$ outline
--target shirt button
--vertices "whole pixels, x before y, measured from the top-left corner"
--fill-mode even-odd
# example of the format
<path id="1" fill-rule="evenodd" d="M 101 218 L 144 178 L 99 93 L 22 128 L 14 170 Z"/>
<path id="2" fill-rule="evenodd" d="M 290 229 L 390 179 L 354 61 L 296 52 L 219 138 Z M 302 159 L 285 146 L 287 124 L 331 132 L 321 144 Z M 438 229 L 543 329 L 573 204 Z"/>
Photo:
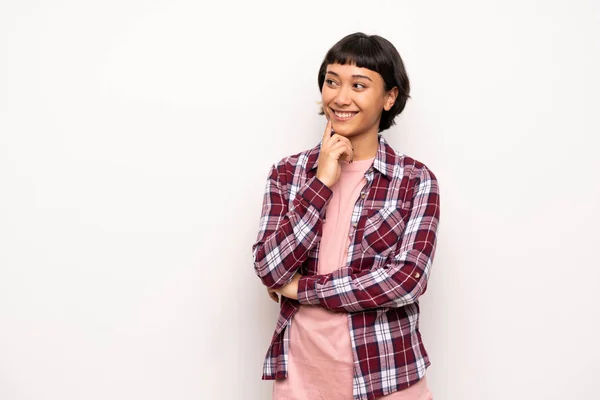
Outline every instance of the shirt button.
<path id="1" fill-rule="evenodd" d="M 354 223 L 353 226 L 355 228 L 357 228 L 357 223 Z"/>
<path id="2" fill-rule="evenodd" d="M 418 272 L 416 273 L 415 274 L 415 278 L 419 278 L 420 277 L 420 273 Z"/>
<path id="3" fill-rule="evenodd" d="M 367 194 L 363 192 L 362 194 L 361 192 L 361 198 L 364 198 L 366 195 Z"/>

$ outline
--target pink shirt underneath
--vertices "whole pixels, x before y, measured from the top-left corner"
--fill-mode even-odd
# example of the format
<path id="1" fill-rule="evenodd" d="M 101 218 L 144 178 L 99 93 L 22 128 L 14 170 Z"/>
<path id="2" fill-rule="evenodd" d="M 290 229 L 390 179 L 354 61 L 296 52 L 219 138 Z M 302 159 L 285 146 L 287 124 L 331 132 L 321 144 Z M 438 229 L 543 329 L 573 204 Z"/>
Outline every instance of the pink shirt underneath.
<path id="1" fill-rule="evenodd" d="M 301 305 L 293 317 L 290 328 L 290 337 L 288 357 L 288 375 L 286 379 L 275 380 L 273 384 L 273 400 L 353 400 L 353 374 L 354 360 L 350 336 L 348 314 L 341 312 L 334 312 L 318 306 Z M 374 158 L 355 161 L 351 164 L 345 161 L 341 161 L 341 175 L 338 181 L 331 187 L 333 194 L 327 207 L 320 246 L 318 264 L 318 273 L 323 274 L 329 273 L 344 265 L 350 243 L 349 231 L 352 211 L 361 190 L 366 183 L 364 174 L 373 162 Z M 415 384 L 405 389 L 379 398 L 383 400 L 425 400 L 432 399 L 424 377 Z"/>

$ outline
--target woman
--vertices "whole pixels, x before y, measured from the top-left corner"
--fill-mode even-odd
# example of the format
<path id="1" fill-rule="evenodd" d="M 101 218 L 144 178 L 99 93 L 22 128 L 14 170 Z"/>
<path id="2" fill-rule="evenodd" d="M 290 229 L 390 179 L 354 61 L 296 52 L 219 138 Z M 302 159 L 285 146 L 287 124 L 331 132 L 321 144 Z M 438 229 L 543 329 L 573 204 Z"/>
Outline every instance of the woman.
<path id="1" fill-rule="evenodd" d="M 252 248 L 255 271 L 275 301 L 280 300 L 280 313 L 263 368 L 263 380 L 273 380 L 273 398 L 279 400 L 363 400 L 423 400 L 432 398 L 424 376 L 430 363 L 419 332 L 419 297 L 425 292 L 435 252 L 439 214 L 439 192 L 436 176 L 424 164 L 391 148 L 380 133 L 394 124 L 394 118 L 402 112 L 409 97 L 409 81 L 401 58 L 394 46 L 382 37 L 355 33 L 343 38 L 328 51 L 319 70 L 318 81 L 322 96 L 322 112 L 328 120 L 322 139 L 315 147 L 284 158 L 271 166 L 266 185 L 258 236 Z"/>

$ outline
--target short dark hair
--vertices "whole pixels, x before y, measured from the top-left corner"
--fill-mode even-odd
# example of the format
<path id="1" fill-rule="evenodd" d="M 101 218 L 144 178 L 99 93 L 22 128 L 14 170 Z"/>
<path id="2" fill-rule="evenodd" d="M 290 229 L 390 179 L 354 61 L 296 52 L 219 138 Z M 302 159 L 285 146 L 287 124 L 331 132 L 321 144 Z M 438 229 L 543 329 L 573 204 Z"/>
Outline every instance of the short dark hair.
<path id="1" fill-rule="evenodd" d="M 322 90 L 328 64 L 353 64 L 361 68 L 366 68 L 379 73 L 382 77 L 385 85 L 384 90 L 387 91 L 398 86 L 398 95 L 394 104 L 389 111 L 383 110 L 379 125 L 379 133 L 395 124 L 394 119 L 404 110 L 410 91 L 410 83 L 402 60 L 396 48 L 386 39 L 377 35 L 367 35 L 361 32 L 357 32 L 346 36 L 336 43 L 327 53 L 319 69 L 318 82 L 320 93 Z M 322 107 L 319 115 L 325 115 Z"/>

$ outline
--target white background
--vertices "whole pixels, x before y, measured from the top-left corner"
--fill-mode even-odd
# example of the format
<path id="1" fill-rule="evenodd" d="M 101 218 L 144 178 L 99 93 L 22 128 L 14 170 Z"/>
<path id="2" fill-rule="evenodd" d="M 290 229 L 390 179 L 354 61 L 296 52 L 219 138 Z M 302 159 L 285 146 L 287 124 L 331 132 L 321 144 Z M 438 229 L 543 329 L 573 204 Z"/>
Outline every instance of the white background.
<path id="1" fill-rule="evenodd" d="M 0 400 L 269 399 L 272 383 L 260 381 L 262 363 L 279 311 L 254 273 L 251 259 L 267 172 L 273 161 L 316 145 L 326 123 L 318 111 L 317 70 L 326 51 L 343 36 L 357 31 L 384 36 L 398 48 L 411 78 L 412 97 L 394 127 L 383 134 L 395 149 L 425 163 L 439 178 L 442 203 L 438 247 L 428 291 L 422 298 L 422 334 L 433 364 L 427 373 L 435 400 L 600 399 L 599 286 L 600 161 L 598 156 L 600 71 L 600 5 L 594 1 L 371 1 L 291 2 L 105 1 L 3 1 L 0 7 Z"/>

